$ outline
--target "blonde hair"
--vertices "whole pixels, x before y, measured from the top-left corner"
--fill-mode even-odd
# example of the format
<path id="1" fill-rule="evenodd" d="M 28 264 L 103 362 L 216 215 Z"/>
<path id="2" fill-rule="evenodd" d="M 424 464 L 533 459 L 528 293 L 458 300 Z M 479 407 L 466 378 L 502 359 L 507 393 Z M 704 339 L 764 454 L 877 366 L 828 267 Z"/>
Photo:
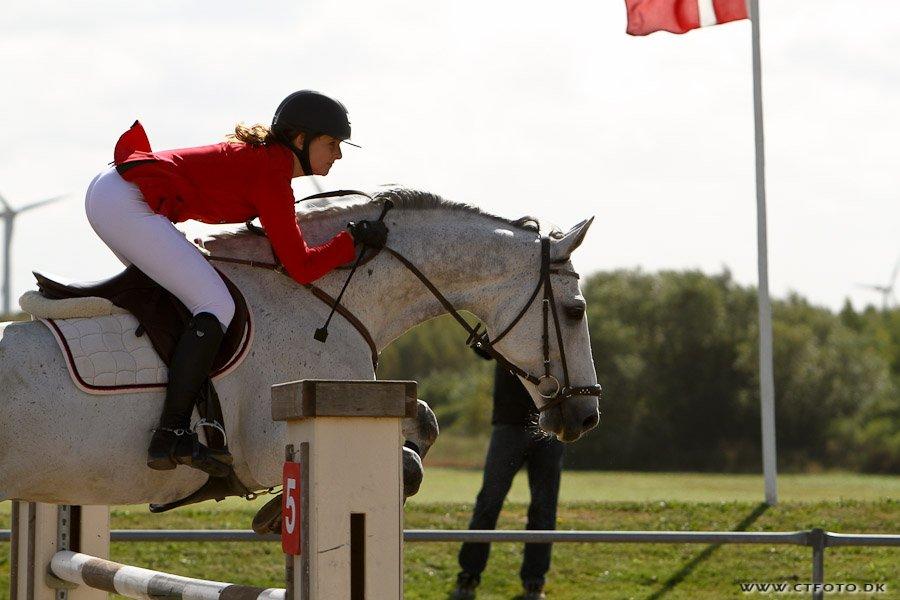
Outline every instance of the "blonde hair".
<path id="1" fill-rule="evenodd" d="M 261 146 L 277 142 L 277 139 L 268 126 L 261 124 L 256 124 L 249 127 L 242 122 L 236 125 L 234 129 L 234 133 L 226 135 L 226 141 L 233 142 L 239 142 L 254 146 Z"/>

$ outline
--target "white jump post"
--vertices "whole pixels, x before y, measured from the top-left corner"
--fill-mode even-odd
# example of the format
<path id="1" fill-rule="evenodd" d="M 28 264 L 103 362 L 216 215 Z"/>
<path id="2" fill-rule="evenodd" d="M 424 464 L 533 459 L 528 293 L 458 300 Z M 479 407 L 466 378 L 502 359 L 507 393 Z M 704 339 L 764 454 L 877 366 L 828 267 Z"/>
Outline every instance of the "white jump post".
<path id="1" fill-rule="evenodd" d="M 109 557 L 109 512 L 107 506 L 73 506 L 13 501 L 11 515 L 10 600 L 106 600 L 108 596 L 106 592 L 82 586 L 78 587 L 55 578 L 49 570 L 50 561 L 57 552 L 68 550 L 77 551 L 103 558 Z"/>
<path id="2" fill-rule="evenodd" d="M 401 419 L 416 415 L 416 382 L 388 381 L 339 381 L 305 380 L 272 386 L 272 419 L 286 422 L 286 454 L 291 462 L 299 463 L 299 555 L 287 558 L 287 600 L 321 600 L 333 598 L 353 600 L 403 599 L 403 545 L 402 444 Z M 293 507 L 285 506 L 285 523 L 293 519 Z M 285 503 L 292 502 L 286 488 Z"/>

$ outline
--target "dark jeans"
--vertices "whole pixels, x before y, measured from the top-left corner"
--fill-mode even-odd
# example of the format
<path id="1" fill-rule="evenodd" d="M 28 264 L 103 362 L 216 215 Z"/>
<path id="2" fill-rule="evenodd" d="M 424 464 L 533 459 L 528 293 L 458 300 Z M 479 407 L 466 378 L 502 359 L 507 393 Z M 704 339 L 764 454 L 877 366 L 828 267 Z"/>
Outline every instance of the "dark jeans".
<path id="1" fill-rule="evenodd" d="M 525 463 L 527 469 L 531 500 L 528 511 L 527 530 L 555 530 L 558 497 L 564 445 L 555 438 L 543 438 L 521 425 L 497 424 L 493 428 L 485 464 L 482 488 L 478 494 L 469 529 L 486 530 L 494 529 L 502 506 L 515 475 Z M 550 565 L 551 544 L 525 544 L 524 557 L 520 573 L 523 584 L 542 584 Z M 487 563 L 490 550 L 490 543 L 463 543 L 458 558 L 464 576 L 478 580 Z"/>

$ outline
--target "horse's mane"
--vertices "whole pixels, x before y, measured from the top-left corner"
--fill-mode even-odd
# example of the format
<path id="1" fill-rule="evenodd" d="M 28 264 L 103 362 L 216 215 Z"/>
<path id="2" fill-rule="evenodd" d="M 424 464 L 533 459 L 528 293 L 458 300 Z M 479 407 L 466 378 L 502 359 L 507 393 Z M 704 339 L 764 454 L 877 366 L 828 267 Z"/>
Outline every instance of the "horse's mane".
<path id="1" fill-rule="evenodd" d="M 378 191 L 371 197 L 361 194 L 338 196 L 322 196 L 298 203 L 298 215 L 301 221 L 311 221 L 334 216 L 372 204 L 380 203 L 386 199 L 393 200 L 395 209 L 410 210 L 444 210 L 482 216 L 509 226 L 538 233 L 541 229 L 540 222 L 535 217 L 525 216 L 511 220 L 486 212 L 473 205 L 451 201 L 431 192 L 398 187 Z M 212 234 L 212 239 L 224 239 L 244 236 L 252 233 L 246 226 L 236 230 Z M 549 236 L 558 238 L 562 233 L 554 227 Z"/>

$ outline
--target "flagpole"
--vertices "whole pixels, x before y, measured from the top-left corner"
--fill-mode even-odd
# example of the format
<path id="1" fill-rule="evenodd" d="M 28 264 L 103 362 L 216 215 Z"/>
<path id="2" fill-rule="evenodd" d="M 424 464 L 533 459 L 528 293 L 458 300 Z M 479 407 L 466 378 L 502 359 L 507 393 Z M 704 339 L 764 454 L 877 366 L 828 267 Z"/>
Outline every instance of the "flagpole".
<path id="1" fill-rule="evenodd" d="M 761 414 L 763 469 L 765 484 L 765 500 L 768 505 L 777 505 L 777 463 L 775 426 L 771 306 L 768 285 L 767 219 L 766 204 L 764 142 L 761 79 L 760 25 L 759 20 L 759 0 L 748 0 L 752 32 L 753 82 L 755 129 L 756 185 L 757 212 L 758 267 L 759 373 Z"/>

